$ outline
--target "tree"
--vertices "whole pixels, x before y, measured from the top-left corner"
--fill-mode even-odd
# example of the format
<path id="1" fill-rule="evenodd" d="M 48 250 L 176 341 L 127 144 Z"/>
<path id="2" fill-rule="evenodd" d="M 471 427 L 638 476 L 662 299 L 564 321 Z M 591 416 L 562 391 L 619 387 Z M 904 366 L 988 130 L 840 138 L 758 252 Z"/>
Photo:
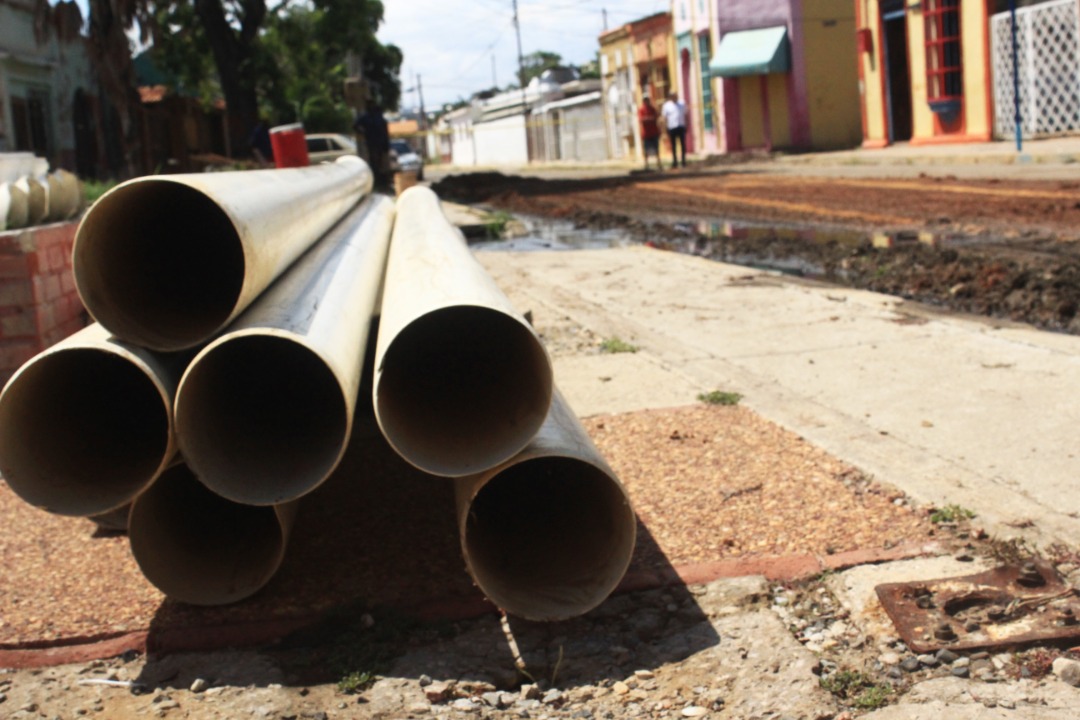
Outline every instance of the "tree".
<path id="1" fill-rule="evenodd" d="M 557 53 L 539 50 L 522 57 L 522 69 L 518 72 L 519 87 L 525 86 L 535 77 L 539 76 L 548 69 L 562 66 L 562 57 Z"/>

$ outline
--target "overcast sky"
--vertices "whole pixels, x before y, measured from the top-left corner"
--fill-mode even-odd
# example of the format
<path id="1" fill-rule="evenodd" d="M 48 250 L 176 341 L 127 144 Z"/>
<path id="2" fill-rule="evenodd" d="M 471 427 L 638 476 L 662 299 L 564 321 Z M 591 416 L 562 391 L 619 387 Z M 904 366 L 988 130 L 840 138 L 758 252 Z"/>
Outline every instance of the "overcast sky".
<path id="1" fill-rule="evenodd" d="M 403 92 L 402 107 L 416 107 L 419 103 L 415 89 L 417 74 L 421 79 L 425 109 L 430 111 L 495 84 L 501 87 L 513 82 L 517 64 L 517 48 L 513 24 L 513 0 L 384 0 L 385 19 L 377 35 L 383 43 L 394 43 L 403 50 L 402 82 Z M 566 63 L 581 64 L 594 59 L 598 46 L 598 36 L 604 29 L 603 9 L 607 10 L 608 29 L 671 7 L 669 0 L 518 0 L 523 55 L 540 50 L 558 53 Z"/>

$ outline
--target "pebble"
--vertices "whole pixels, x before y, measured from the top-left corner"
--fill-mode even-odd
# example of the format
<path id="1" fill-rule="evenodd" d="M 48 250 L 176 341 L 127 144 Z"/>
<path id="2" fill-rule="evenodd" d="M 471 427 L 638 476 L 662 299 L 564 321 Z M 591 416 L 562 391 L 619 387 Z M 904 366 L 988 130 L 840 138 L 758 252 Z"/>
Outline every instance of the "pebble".
<path id="1" fill-rule="evenodd" d="M 546 692 L 541 700 L 542 704 L 549 705 L 557 703 L 561 701 L 563 697 L 562 692 L 556 689 L 553 689 Z"/>
<path id="2" fill-rule="evenodd" d="M 537 699 L 541 696 L 541 692 L 539 686 L 535 684 L 523 684 L 520 689 L 520 697 L 523 699 Z"/>
<path id="3" fill-rule="evenodd" d="M 202 678 L 196 678 L 193 682 L 190 687 L 190 691 L 193 693 L 198 693 L 202 692 L 207 689 L 208 685 L 207 681 Z"/>
<path id="4" fill-rule="evenodd" d="M 642 669 L 643 670 L 636 670 L 634 673 L 635 676 L 640 679 L 646 680 L 655 678 L 655 674 L 651 671 Z"/>
<path id="5" fill-rule="evenodd" d="M 943 648 L 936 653 L 936 657 L 939 662 L 943 664 L 952 664 L 957 661 L 960 657 L 958 654 L 946 648 Z"/>
<path id="6" fill-rule="evenodd" d="M 613 684 L 612 689 L 615 694 L 621 695 L 625 695 L 629 693 L 630 689 L 626 682 L 618 681 Z"/>
<path id="7" fill-rule="evenodd" d="M 956 677 L 961 679 L 969 677 L 970 673 L 970 669 L 967 665 L 959 666 L 954 665 L 951 669 L 951 674 Z"/>
<path id="8" fill-rule="evenodd" d="M 704 715 L 708 712 L 706 708 L 701 706 L 691 705 L 682 709 L 681 714 L 685 717 L 700 717 Z"/>
<path id="9" fill-rule="evenodd" d="M 908 656 L 901 661 L 900 668 L 907 672 L 915 672 L 920 668 L 921 664 L 919 658 L 915 656 Z"/>
<path id="10" fill-rule="evenodd" d="M 450 695 L 451 689 L 447 683 L 440 682 L 438 683 L 433 683 L 424 688 L 425 696 L 430 703 L 438 703 L 445 702 Z"/>
<path id="11" fill-rule="evenodd" d="M 2 693 L 0 693 L 0 703 L 6 702 L 7 698 L 6 694 Z"/>
<path id="12" fill-rule="evenodd" d="M 474 712 L 479 709 L 479 706 L 471 700 L 467 698 L 457 698 L 449 705 L 455 710 L 466 712 Z"/>
<path id="13" fill-rule="evenodd" d="M 502 694 L 497 692 L 485 692 L 481 696 L 482 701 L 489 706 L 495 708 L 499 708 L 503 706 L 502 701 Z"/>
<path id="14" fill-rule="evenodd" d="M 422 674 L 418 679 L 418 683 L 420 687 L 426 687 L 432 684 L 433 682 L 432 678 L 426 674 Z"/>
<path id="15" fill-rule="evenodd" d="M 921 665 L 928 667 L 935 667 L 939 661 L 935 655 L 926 654 L 918 655 L 918 660 Z"/>
<path id="16" fill-rule="evenodd" d="M 879 657 L 882 664 L 887 666 L 900 664 L 901 657 L 896 653 L 888 652 L 883 654 Z"/>
<path id="17" fill-rule="evenodd" d="M 1053 661 L 1052 668 L 1054 675 L 1064 682 L 1075 687 L 1080 687 L 1080 662 L 1064 657 L 1059 657 Z"/>
<path id="18" fill-rule="evenodd" d="M 407 712 L 411 715 L 421 715 L 429 713 L 431 709 L 429 704 L 422 703 L 413 703 L 407 707 Z"/>

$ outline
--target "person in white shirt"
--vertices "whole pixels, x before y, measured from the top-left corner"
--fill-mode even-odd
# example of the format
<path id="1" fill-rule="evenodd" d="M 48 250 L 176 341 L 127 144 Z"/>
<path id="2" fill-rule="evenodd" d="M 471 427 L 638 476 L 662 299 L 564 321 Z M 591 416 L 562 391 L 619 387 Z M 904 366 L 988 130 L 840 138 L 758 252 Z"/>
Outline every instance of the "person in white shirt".
<path id="1" fill-rule="evenodd" d="M 679 101 L 677 92 L 671 92 L 661 109 L 670 143 L 673 159 L 673 169 L 678 167 L 680 155 L 682 166 L 686 168 L 686 149 L 685 144 L 687 111 L 684 103 Z M 676 151 L 676 142 L 678 141 L 679 151 Z"/>

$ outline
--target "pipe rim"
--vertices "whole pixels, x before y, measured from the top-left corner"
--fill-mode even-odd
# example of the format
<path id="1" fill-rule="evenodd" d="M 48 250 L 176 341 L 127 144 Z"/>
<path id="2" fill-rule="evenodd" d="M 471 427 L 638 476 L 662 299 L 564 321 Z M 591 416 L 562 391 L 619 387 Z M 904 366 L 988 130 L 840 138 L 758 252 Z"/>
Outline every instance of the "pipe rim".
<path id="1" fill-rule="evenodd" d="M 503 468 L 473 488 L 464 510 L 459 513 L 460 542 L 469 572 L 486 596 L 508 613 L 533 621 L 559 621 L 582 615 L 602 603 L 618 585 L 629 566 L 636 541 L 636 516 L 624 487 L 606 467 L 580 458 L 563 455 L 531 457 Z"/>
<path id="2" fill-rule="evenodd" d="M 66 347 L 42 354 L 22 366 L 0 392 L 0 472 L 13 492 L 30 504 L 59 515 L 86 516 L 108 513 L 124 505 L 156 479 L 169 463 L 175 450 L 170 394 L 135 355 L 117 353 L 97 347 Z"/>
<path id="3" fill-rule="evenodd" d="M 74 243 L 72 261 L 77 290 L 90 314 L 113 334 L 132 343 L 155 350 L 168 351 L 193 347 L 219 331 L 233 314 L 243 289 L 246 260 L 242 239 L 228 212 L 207 194 L 180 181 L 162 177 L 133 179 L 112 189 L 96 201 L 79 225 Z"/>
<path id="4" fill-rule="evenodd" d="M 544 422 L 552 401 L 553 373 L 547 351 L 529 324 L 500 310 L 480 305 L 455 305 L 424 313 L 403 327 L 386 347 L 376 372 L 374 399 L 377 421 L 388 442 L 406 460 L 423 471 L 445 477 L 459 477 L 486 471 L 503 463 L 525 448 Z"/>
<path id="5" fill-rule="evenodd" d="M 187 463 L 206 486 L 223 498 L 250 505 L 274 505 L 293 500 L 315 489 L 331 475 L 345 453 L 352 426 L 352 404 L 331 364 L 302 338 L 285 332 L 261 328 L 229 333 L 210 344 L 188 365 L 177 391 L 175 419 L 178 444 Z M 277 383 L 289 383 L 286 401 L 279 407 L 272 406 L 265 395 Z"/>
<path id="6" fill-rule="evenodd" d="M 134 500 L 129 514 L 128 533 L 132 554 L 144 576 L 170 599 L 196 605 L 223 605 L 246 599 L 261 590 L 277 572 L 283 560 L 288 537 L 286 522 L 276 508 L 246 505 L 234 502 L 215 494 L 199 482 L 186 465 L 178 464 L 166 470 L 151 487 Z"/>

